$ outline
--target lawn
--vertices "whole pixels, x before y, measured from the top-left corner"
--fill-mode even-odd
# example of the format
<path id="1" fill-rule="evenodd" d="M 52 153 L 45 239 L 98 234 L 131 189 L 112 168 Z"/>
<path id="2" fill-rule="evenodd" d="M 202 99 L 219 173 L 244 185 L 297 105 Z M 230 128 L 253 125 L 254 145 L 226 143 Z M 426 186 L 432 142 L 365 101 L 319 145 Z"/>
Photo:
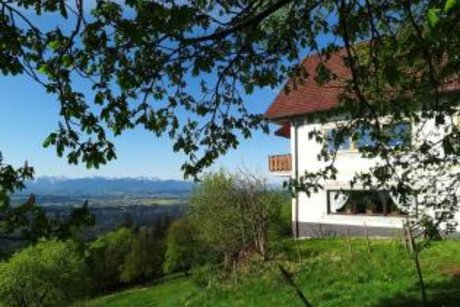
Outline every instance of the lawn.
<path id="1" fill-rule="evenodd" d="M 297 246 L 293 241 L 286 242 L 283 246 L 278 246 L 278 257 L 264 264 L 254 261 L 239 268 L 237 275 L 231 274 L 219 279 L 214 278 L 210 287 L 199 287 L 189 278 L 176 275 L 151 285 L 132 289 L 99 298 L 77 305 L 86 307 L 105 306 L 303 306 L 294 289 L 283 278 L 279 269 L 279 264 L 292 274 L 295 283 L 314 306 L 420 306 L 417 278 L 413 262 L 399 240 L 372 240 L 369 253 L 365 240 L 353 238 L 351 246 L 343 239 L 302 240 Z M 421 253 L 421 261 L 425 280 L 428 290 L 429 306 L 460 306 L 460 241 L 448 240 L 432 244 Z"/>

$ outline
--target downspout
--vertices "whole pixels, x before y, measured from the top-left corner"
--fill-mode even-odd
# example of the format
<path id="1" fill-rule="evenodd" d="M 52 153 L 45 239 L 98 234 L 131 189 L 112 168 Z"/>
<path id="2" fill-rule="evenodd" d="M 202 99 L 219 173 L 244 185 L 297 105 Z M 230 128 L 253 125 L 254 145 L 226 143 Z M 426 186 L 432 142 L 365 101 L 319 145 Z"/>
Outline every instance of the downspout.
<path id="1" fill-rule="evenodd" d="M 298 123 L 295 121 L 292 123 L 294 127 L 294 178 L 296 181 L 299 179 L 298 160 Z M 298 193 L 296 193 L 295 198 L 295 222 L 294 220 L 295 226 L 295 238 L 299 238 L 300 234 L 299 227 L 299 198 Z"/>

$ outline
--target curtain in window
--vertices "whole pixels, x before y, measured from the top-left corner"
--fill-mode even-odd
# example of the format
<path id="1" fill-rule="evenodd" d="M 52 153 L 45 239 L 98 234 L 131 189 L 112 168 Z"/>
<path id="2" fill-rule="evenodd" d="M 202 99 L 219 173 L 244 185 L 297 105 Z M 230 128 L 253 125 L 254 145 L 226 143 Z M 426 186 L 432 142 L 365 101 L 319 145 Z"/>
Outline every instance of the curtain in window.
<path id="1" fill-rule="evenodd" d="M 416 201 L 414 196 L 406 196 L 406 203 L 404 206 L 403 201 L 403 200 L 400 194 L 392 193 L 390 192 L 389 194 L 391 199 L 396 207 L 401 210 L 406 211 L 408 211 L 409 207 L 416 203 L 414 202 Z"/>
<path id="2" fill-rule="evenodd" d="M 331 208 L 330 208 L 332 212 L 336 212 L 345 206 L 346 203 L 349 198 L 349 193 L 347 193 L 340 191 L 331 191 L 330 194 L 330 200 Z"/>

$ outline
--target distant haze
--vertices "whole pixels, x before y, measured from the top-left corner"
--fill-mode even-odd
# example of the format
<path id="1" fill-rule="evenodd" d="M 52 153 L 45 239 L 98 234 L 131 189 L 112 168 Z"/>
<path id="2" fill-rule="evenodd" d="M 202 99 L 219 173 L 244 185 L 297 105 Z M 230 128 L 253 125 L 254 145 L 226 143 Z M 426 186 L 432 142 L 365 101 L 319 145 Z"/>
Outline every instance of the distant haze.
<path id="1" fill-rule="evenodd" d="M 119 194 L 143 194 L 147 195 L 167 193 L 187 193 L 194 187 L 192 182 L 177 180 L 163 180 L 152 178 L 111 178 L 99 177 L 77 178 L 47 177 L 40 177 L 35 180 L 27 183 L 26 188 L 22 193 L 31 193 L 39 195 L 82 195 L 99 196 Z"/>

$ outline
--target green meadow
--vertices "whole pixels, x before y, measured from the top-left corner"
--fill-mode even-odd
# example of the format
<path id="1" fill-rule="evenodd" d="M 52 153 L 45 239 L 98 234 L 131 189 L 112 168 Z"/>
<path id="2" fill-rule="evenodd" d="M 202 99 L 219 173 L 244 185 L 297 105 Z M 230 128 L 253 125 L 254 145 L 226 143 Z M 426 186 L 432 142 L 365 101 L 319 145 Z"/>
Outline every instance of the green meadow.
<path id="1" fill-rule="evenodd" d="M 415 267 L 412 259 L 399 240 L 374 239 L 370 241 L 370 247 L 364 239 L 352 239 L 351 246 L 345 239 L 317 239 L 301 241 L 297 244 L 290 239 L 278 246 L 278 256 L 264 263 L 255 257 L 241 265 L 235 271 L 224 275 L 215 275 L 210 277 L 206 285 L 197 283 L 196 278 L 184 275 L 172 275 L 154 283 L 100 297 L 77 305 L 81 307 L 112 306 L 277 306 L 304 306 L 296 293 L 294 286 L 288 283 L 279 270 L 280 265 L 290 273 L 295 284 L 313 306 L 422 306 Z M 447 240 L 439 242 L 434 242 L 421 252 L 421 262 L 430 306 L 460 306 L 460 241 Z"/>

